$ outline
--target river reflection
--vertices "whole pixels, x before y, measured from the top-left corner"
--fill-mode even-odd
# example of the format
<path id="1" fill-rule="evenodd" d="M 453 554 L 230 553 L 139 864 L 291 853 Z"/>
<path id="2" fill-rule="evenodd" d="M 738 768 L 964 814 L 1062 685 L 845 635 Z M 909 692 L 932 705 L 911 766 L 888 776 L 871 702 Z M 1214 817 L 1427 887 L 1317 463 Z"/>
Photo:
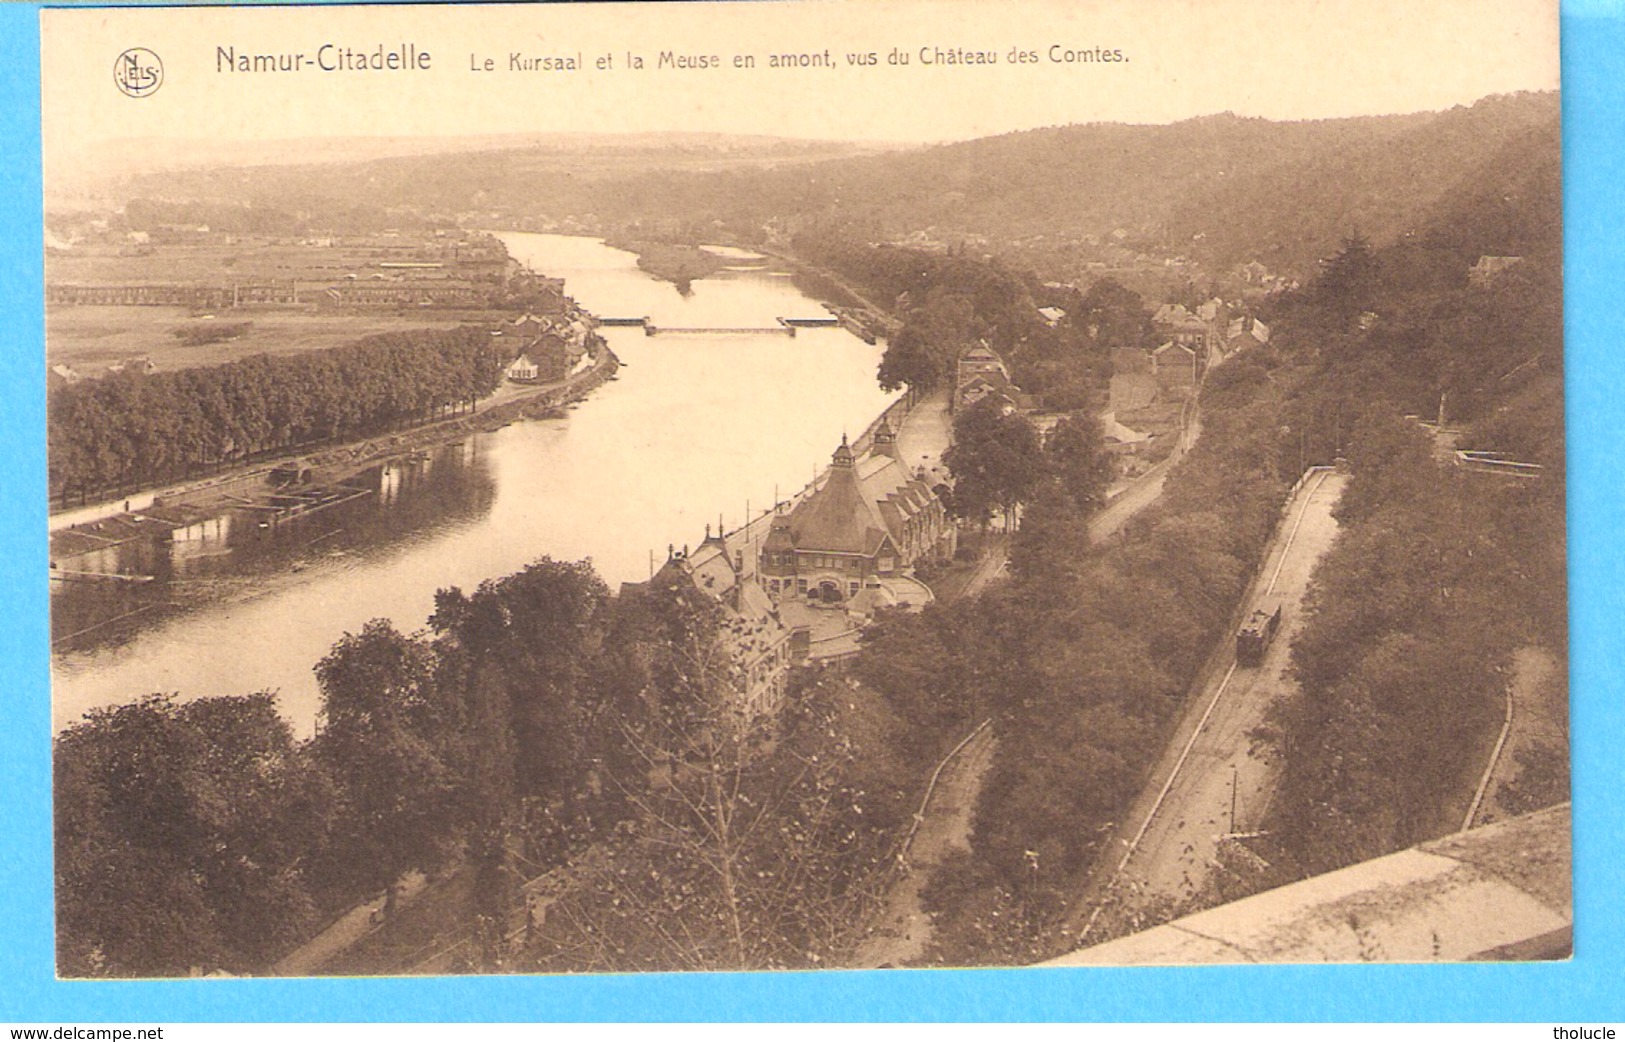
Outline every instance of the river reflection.
<path id="1" fill-rule="evenodd" d="M 467 524 L 486 513 L 495 497 L 494 479 L 479 453 L 479 441 L 470 440 L 369 468 L 344 480 L 340 489 L 351 498 L 323 510 L 272 524 L 250 509 L 233 511 L 177 529 L 165 540 L 135 540 L 60 562 L 67 572 L 152 577 L 151 582 L 53 581 L 51 601 L 53 648 L 60 652 L 87 652 L 130 644 L 162 621 L 258 596 L 282 574 L 319 576 L 327 562 L 393 544 L 409 544 L 418 536 L 451 525 Z"/>
<path id="2" fill-rule="evenodd" d="M 90 708 L 161 690 L 191 696 L 277 689 L 284 712 L 303 735 L 313 727 L 318 702 L 312 667 L 339 636 L 383 615 L 407 631 L 423 626 L 437 589 L 509 574 L 539 556 L 591 560 L 610 586 L 647 577 L 652 556 L 663 560 L 667 545 L 697 542 L 720 515 L 729 528 L 799 488 L 820 468 L 843 433 L 857 434 L 889 402 L 873 382 L 880 351 L 839 329 L 802 329 L 794 338 L 781 334 L 655 336 L 635 327 L 601 330 L 626 366 L 618 379 L 560 418 L 520 423 L 357 478 L 370 494 L 271 531 L 246 514 L 192 531 L 172 546 L 119 548 L 107 571 L 153 575 L 151 584 L 53 583 L 54 723 L 63 727 Z M 638 270 L 633 256 L 588 239 L 504 233 L 511 254 L 544 274 L 566 278 L 566 291 L 599 316 L 650 317 L 657 326 L 772 328 L 777 318 L 821 316 L 823 309 L 776 272 L 744 269 L 697 282 L 688 296 Z"/>

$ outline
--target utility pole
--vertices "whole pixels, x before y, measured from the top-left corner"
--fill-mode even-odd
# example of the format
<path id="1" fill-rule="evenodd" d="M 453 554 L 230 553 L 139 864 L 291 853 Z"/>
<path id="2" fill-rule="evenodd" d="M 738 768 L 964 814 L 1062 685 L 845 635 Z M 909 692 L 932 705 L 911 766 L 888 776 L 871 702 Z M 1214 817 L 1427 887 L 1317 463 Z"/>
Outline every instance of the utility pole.
<path id="1" fill-rule="evenodd" d="M 1235 835 L 1236 829 L 1237 791 L 1239 770 L 1237 766 L 1232 764 L 1232 778 L 1229 835 Z"/>

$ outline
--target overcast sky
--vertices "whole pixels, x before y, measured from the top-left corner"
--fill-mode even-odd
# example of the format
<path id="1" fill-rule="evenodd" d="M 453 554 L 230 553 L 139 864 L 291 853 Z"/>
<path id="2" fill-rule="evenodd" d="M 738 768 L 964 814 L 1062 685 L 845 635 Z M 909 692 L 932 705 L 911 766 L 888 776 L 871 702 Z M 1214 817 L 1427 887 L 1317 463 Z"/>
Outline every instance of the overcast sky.
<path id="1" fill-rule="evenodd" d="M 124 138 L 255 140 L 319 137 L 571 132 L 707 131 L 882 141 L 958 140 L 1047 125 L 1096 121 L 1163 123 L 1219 111 L 1284 120 L 1434 110 L 1498 93 L 1558 87 L 1557 0 L 1149 0 L 1093 2 L 935 0 L 885 3 L 820 0 L 815 2 L 312 8 L 59 9 L 42 12 L 42 117 L 47 173 L 103 155 L 106 141 Z M 310 63 L 323 43 L 365 52 L 411 45 L 432 55 L 429 72 L 219 72 L 219 47 L 241 54 L 303 54 Z M 128 98 L 114 85 L 114 59 L 131 46 L 149 48 L 163 60 L 164 83 L 147 97 Z M 575 72 L 508 72 L 515 52 L 527 57 L 580 57 L 585 67 Z M 993 65 L 922 64 L 921 49 L 991 51 L 999 60 Z M 773 53 L 822 54 L 827 48 L 836 68 L 768 68 Z M 656 68 L 660 52 L 720 58 L 721 69 L 671 70 Z M 1123 63 L 1057 62 L 1050 58 L 1096 48 L 1121 51 Z M 875 67 L 848 67 L 846 54 L 876 52 Z M 1033 54 L 1036 62 L 1009 64 L 1012 47 Z M 886 61 L 893 47 L 911 57 L 906 68 Z M 755 56 L 755 69 L 735 69 L 734 55 Z M 626 68 L 628 52 L 645 57 L 642 71 Z M 490 57 L 496 71 L 471 71 Z"/>

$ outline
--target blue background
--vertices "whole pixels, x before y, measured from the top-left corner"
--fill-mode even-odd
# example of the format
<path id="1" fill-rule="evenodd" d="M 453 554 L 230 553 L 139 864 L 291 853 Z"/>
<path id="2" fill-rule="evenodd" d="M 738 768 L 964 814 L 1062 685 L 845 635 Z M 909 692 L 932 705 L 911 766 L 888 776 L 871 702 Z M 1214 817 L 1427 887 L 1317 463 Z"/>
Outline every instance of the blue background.
<path id="1" fill-rule="evenodd" d="M 48 631 L 45 502 L 42 212 L 40 176 L 38 4 L 0 4 L 0 298 L 7 306 L 0 327 L 0 596 L 0 926 L 0 1022 L 704 1020 L 810 1020 L 1563 1021 L 1625 1020 L 1625 914 L 1625 816 L 1621 812 L 1625 734 L 1621 652 L 1622 502 L 1616 441 L 1625 390 L 1625 314 L 1621 310 L 1625 246 L 1625 2 L 1585 0 L 1562 7 L 1562 71 L 1566 233 L 1566 282 L 1576 950 L 1568 963 L 1516 965 L 1269 967 L 1100 970 L 919 971 L 400 980 L 59 982 L 54 979 L 50 833 Z"/>

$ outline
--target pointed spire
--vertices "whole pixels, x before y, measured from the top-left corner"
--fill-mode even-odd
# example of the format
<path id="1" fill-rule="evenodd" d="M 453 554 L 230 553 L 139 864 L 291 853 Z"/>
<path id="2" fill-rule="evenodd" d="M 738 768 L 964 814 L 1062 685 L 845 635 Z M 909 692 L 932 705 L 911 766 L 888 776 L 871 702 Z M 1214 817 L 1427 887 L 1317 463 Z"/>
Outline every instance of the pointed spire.
<path id="1" fill-rule="evenodd" d="M 853 455 L 849 446 L 846 436 L 843 432 L 841 443 L 833 455 L 832 460 L 834 466 L 850 468 L 853 464 Z"/>
<path id="2" fill-rule="evenodd" d="M 873 441 L 876 453 L 896 459 L 900 459 L 898 451 L 896 435 L 886 419 L 883 415 L 874 432 Z"/>

